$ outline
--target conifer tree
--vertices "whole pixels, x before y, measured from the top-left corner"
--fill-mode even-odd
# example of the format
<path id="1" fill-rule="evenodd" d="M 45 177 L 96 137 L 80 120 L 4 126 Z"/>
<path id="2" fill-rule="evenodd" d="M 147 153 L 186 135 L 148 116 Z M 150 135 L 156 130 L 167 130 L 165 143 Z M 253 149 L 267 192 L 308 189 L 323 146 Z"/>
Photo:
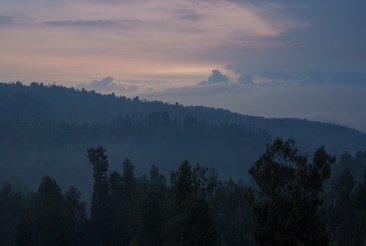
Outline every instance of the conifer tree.
<path id="1" fill-rule="evenodd" d="M 94 243 L 97 245 L 109 245 L 110 241 L 111 227 L 111 213 L 109 193 L 108 165 L 108 158 L 105 153 L 106 151 L 103 147 L 99 146 L 95 148 L 91 148 L 87 150 L 87 156 L 89 160 L 89 164 L 93 166 L 93 172 L 94 182 L 92 198 L 91 207 L 91 214 L 90 221 L 92 230 L 92 234 L 94 238 Z"/>
<path id="2" fill-rule="evenodd" d="M 36 233 L 35 239 L 36 245 L 44 246 L 49 245 L 58 245 L 62 246 L 67 245 L 71 245 L 72 237 L 72 233 L 70 229 L 67 224 L 67 212 L 64 201 L 60 186 L 57 184 L 56 180 L 48 176 L 42 177 L 41 183 L 38 190 L 38 194 L 39 204 L 35 216 L 34 224 Z"/>
<path id="3" fill-rule="evenodd" d="M 198 165 L 193 171 L 188 161 L 184 161 L 179 168 L 178 172 L 172 175 L 173 190 L 174 194 L 173 207 L 174 209 L 172 217 L 166 222 L 164 233 L 165 245 L 177 245 L 181 246 L 198 245 L 216 245 L 217 241 L 217 234 L 215 224 L 213 220 L 211 208 L 206 200 L 205 193 L 206 195 L 207 182 L 204 176 L 205 171 Z"/>

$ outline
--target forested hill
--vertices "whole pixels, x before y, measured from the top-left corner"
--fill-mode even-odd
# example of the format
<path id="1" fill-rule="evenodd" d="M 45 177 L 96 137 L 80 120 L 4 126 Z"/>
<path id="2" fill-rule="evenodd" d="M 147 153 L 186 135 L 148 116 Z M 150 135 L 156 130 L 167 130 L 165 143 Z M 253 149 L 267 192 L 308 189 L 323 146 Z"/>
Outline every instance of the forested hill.
<path id="1" fill-rule="evenodd" d="M 35 187 L 44 174 L 53 175 L 62 184 L 74 184 L 82 190 L 86 187 L 91 187 L 90 183 L 83 183 L 83 174 L 90 181 L 91 170 L 86 159 L 86 149 L 94 146 L 101 145 L 106 148 L 110 161 L 111 169 L 120 169 L 123 160 L 128 157 L 135 163 L 137 172 L 146 173 L 152 163 L 160 166 L 162 173 L 167 174 L 185 160 L 215 168 L 225 177 L 246 178 L 248 169 L 264 150 L 266 144 L 272 141 L 275 137 L 294 138 L 301 151 L 311 153 L 322 144 L 331 154 L 339 154 L 346 150 L 352 153 L 366 149 L 366 135 L 350 128 L 334 125 L 295 119 L 269 119 L 238 114 L 222 109 L 209 108 L 201 106 L 187 107 L 177 103 L 173 104 L 114 95 L 102 95 L 92 91 L 78 90 L 61 86 L 32 83 L 29 87 L 17 81 L 16 83 L 0 83 L 0 181 L 12 180 L 20 186 L 25 185 Z"/>
<path id="2" fill-rule="evenodd" d="M 218 109 L 199 106 L 184 106 L 178 103 L 171 104 L 158 101 L 147 101 L 138 97 L 129 98 L 112 94 L 105 96 L 94 91 L 78 90 L 55 85 L 45 85 L 34 82 L 30 86 L 26 86 L 21 83 L 16 83 L 0 83 L 0 110 L 2 122 L 12 122 L 36 124 L 58 124 L 62 123 L 82 125 L 109 124 L 122 119 L 129 119 L 133 121 L 155 121 L 156 124 L 165 123 L 191 124 L 200 123 L 208 126 L 233 123 L 243 125 L 249 129 L 255 131 L 259 129 L 265 130 L 272 138 L 279 136 L 286 138 L 294 138 L 301 149 L 312 150 L 323 144 L 330 152 L 339 153 L 345 150 L 351 151 L 355 149 L 361 149 L 366 147 L 366 135 L 356 130 L 338 125 L 295 119 L 273 119 L 237 114 L 224 109 Z"/>

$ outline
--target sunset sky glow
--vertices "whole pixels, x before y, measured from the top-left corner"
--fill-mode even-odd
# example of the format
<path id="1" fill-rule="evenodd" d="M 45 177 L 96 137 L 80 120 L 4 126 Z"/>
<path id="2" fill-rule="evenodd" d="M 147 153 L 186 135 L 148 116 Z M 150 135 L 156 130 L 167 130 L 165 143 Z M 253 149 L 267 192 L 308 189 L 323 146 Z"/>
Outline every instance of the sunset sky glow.
<path id="1" fill-rule="evenodd" d="M 33 82 L 53 83 L 120 95 L 135 96 L 173 102 L 177 101 L 187 105 L 200 105 L 222 107 L 241 113 L 270 117 L 295 117 L 342 124 L 366 132 L 366 58 L 366 1 L 326 0 L 322 1 L 264 0 L 182 0 L 178 1 L 160 0 L 51 0 L 0 0 L 0 82 L 20 81 L 26 84 Z"/>

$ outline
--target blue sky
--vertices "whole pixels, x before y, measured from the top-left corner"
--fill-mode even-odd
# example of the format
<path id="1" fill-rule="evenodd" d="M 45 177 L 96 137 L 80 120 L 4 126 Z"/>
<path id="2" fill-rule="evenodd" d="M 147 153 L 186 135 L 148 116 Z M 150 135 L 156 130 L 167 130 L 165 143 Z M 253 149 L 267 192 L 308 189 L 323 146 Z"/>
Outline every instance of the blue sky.
<path id="1" fill-rule="evenodd" d="M 316 1 L 264 0 L 183 0 L 179 1 L 157 0 L 80 0 L 76 1 L 66 0 L 53 1 L 39 0 L 0 0 L 0 82 L 13 81 L 55 83 L 79 88 L 83 87 L 100 92 L 131 96 L 138 95 L 143 98 L 227 108 L 236 112 L 269 117 L 295 117 L 341 124 L 366 132 L 366 111 L 365 107 L 366 83 L 366 1 L 357 0 L 349 1 L 333 0 Z"/>

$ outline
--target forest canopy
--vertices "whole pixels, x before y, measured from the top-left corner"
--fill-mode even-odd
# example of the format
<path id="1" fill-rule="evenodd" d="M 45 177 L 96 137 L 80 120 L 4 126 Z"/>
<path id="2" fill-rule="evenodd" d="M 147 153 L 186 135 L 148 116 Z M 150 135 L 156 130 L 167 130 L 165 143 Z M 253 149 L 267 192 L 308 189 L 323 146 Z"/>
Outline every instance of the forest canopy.
<path id="1" fill-rule="evenodd" d="M 49 176 L 43 176 L 36 192 L 26 192 L 14 191 L 9 183 L 4 183 L 0 191 L 0 241 L 1 245 L 281 245 L 285 244 L 320 245 L 335 245 L 347 243 L 359 246 L 366 242 L 366 229 L 365 225 L 366 211 L 366 172 L 362 181 L 356 183 L 350 170 L 352 160 L 359 158 L 366 160 L 366 152 L 360 152 L 356 158 L 343 155 L 342 160 L 349 160 L 337 167 L 334 156 L 329 155 L 323 147 L 316 150 L 310 163 L 306 155 L 299 154 L 294 141 L 277 138 L 266 149 L 259 159 L 255 161 L 249 172 L 257 184 L 245 184 L 242 180 L 220 179 L 217 170 L 196 164 L 192 165 L 187 161 L 183 161 L 177 170 L 172 171 L 168 181 L 160 172 L 158 166 L 152 165 L 148 175 L 139 176 L 134 172 L 135 167 L 131 160 L 125 159 L 120 167 L 120 171 L 110 171 L 107 150 L 100 146 L 89 148 L 86 153 L 92 170 L 93 188 L 90 211 L 81 199 L 81 194 L 76 187 L 72 186 L 64 192 L 55 179 Z M 335 173 L 331 177 L 331 169 Z M 339 217 L 339 212 L 345 216 Z M 349 227 L 353 228 L 350 234 Z"/>

